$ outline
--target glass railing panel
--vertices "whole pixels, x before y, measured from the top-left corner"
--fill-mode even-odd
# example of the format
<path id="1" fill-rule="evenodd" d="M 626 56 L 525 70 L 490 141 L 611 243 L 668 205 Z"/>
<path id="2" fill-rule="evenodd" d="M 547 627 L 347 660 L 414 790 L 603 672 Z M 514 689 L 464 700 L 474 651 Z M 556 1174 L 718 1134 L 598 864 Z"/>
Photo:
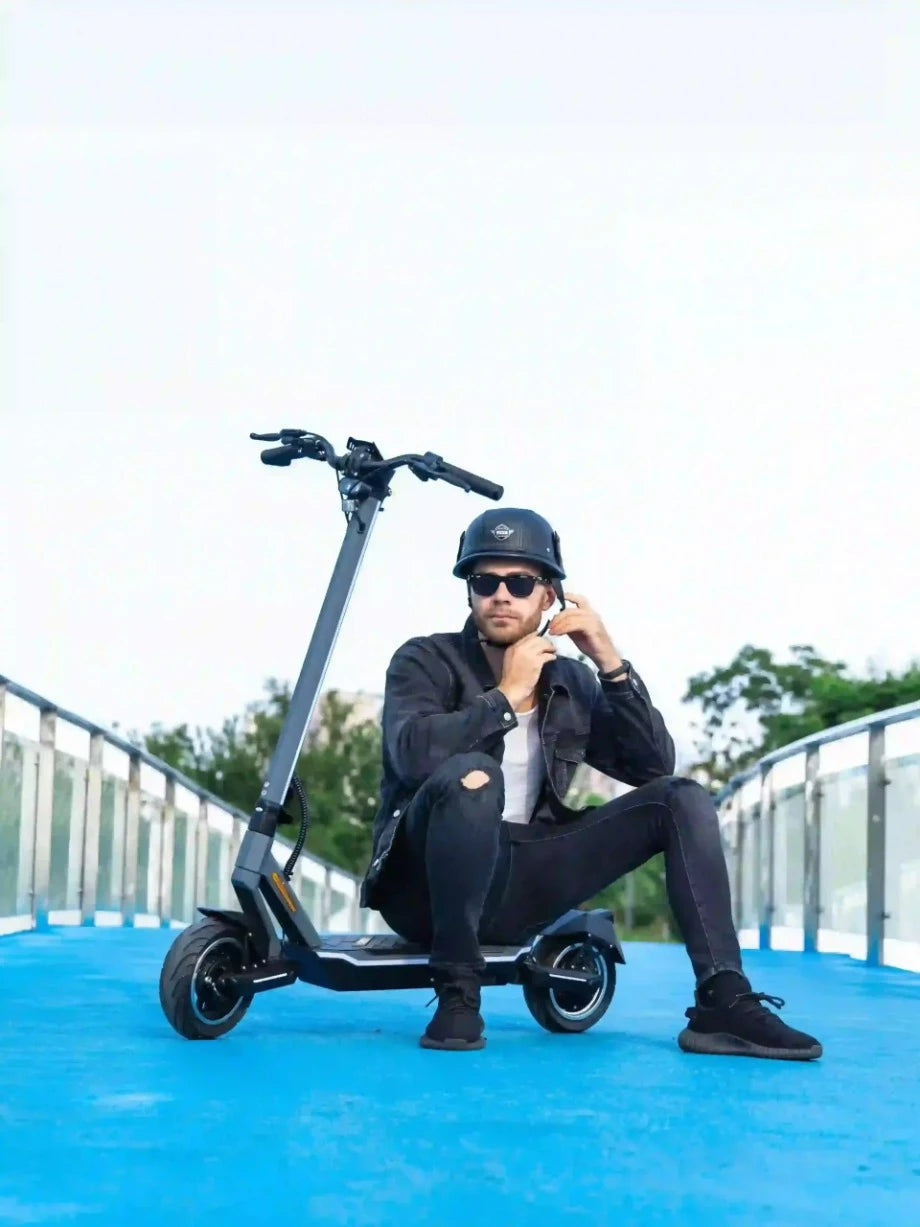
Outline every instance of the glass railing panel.
<path id="1" fill-rule="evenodd" d="M 819 748 L 818 773 L 820 788 L 820 866 L 818 950 L 841 952 L 864 958 L 866 954 L 868 755 L 868 731 L 824 744 Z"/>
<path id="2" fill-rule="evenodd" d="M 920 718 L 889 725 L 885 731 L 886 778 L 889 782 L 886 789 L 885 874 L 885 933 L 882 958 L 884 962 L 920 971 Z"/>
<path id="3" fill-rule="evenodd" d="M 773 892 L 770 931 L 771 948 L 801 950 L 804 946 L 804 906 L 805 794 L 805 769 L 806 755 L 802 753 L 776 763 L 771 769 L 771 781 L 773 804 L 773 857 L 772 872 Z"/>
<path id="4" fill-rule="evenodd" d="M 740 871 L 739 935 L 743 945 L 753 945 L 759 943 L 759 931 L 761 900 L 761 783 L 758 775 L 741 786 L 739 797 L 738 824 Z"/>
<path id="5" fill-rule="evenodd" d="M 37 760 L 34 743 L 29 747 L 23 739 L 7 730 L 4 734 L 0 759 L 0 920 L 20 915 L 19 883 L 20 869 L 20 849 L 25 776 L 34 771 Z"/>

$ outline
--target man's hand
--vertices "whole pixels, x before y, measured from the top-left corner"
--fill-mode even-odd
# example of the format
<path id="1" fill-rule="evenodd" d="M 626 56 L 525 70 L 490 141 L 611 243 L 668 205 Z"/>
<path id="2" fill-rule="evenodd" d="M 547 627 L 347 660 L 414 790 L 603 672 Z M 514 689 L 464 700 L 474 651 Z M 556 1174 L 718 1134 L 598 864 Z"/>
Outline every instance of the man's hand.
<path id="1" fill-rule="evenodd" d="M 515 710 L 519 710 L 527 704 L 537 685 L 543 666 L 556 656 L 555 645 L 535 632 L 522 638 L 507 649 L 504 655 L 502 676 L 498 687 Z"/>
<path id="2" fill-rule="evenodd" d="M 552 635 L 568 635 L 578 650 L 591 659 L 600 672 L 608 672 L 619 667 L 622 661 L 597 611 L 592 607 L 584 596 L 566 591 L 565 599 L 578 607 L 564 610 L 554 617 L 548 628 L 548 633 Z"/>

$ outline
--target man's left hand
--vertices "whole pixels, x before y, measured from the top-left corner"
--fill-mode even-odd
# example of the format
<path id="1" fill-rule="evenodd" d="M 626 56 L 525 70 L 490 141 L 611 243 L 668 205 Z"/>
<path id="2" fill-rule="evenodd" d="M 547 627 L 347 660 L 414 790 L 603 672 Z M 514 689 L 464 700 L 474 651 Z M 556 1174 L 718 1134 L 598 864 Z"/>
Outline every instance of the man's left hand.
<path id="1" fill-rule="evenodd" d="M 548 627 L 548 633 L 552 635 L 568 635 L 578 650 L 591 659 L 600 672 L 608 672 L 619 667 L 622 661 L 599 614 L 582 595 L 566 592 L 565 599 L 575 605 L 576 609 L 566 609 L 555 616 Z"/>

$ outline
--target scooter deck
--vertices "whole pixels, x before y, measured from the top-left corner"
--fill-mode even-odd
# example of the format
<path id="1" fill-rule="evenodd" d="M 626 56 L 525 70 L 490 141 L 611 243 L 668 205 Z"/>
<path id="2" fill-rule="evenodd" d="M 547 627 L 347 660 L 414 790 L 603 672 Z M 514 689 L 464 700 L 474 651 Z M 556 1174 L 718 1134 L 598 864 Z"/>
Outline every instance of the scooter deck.
<path id="1" fill-rule="evenodd" d="M 364 960 L 377 962 L 386 958 L 398 958 L 402 959 L 429 958 L 429 948 L 421 944 L 410 942 L 396 935 L 386 934 L 367 935 L 363 934 L 322 934 L 323 945 L 317 953 L 321 956 L 336 957 L 353 956 Z M 529 945 L 514 944 L 510 945 L 485 945 L 480 948 L 486 960 L 516 959 Z"/>
<path id="2" fill-rule="evenodd" d="M 419 987 L 430 987 L 432 983 L 428 949 L 423 945 L 409 942 L 395 935 L 322 934 L 322 947 L 312 950 L 284 943 L 281 956 L 297 964 L 301 980 L 341 991 L 349 991 Z M 517 966 L 530 950 L 530 944 L 505 946 L 482 946 L 481 952 L 486 964 L 483 984 L 507 983 L 515 978 Z"/>

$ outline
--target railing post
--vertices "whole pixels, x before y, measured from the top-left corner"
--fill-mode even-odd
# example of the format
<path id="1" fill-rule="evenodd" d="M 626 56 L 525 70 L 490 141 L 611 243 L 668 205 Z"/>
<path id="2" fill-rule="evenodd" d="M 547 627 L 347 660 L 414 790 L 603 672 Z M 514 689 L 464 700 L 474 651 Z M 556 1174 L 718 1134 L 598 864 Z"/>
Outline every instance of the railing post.
<path id="1" fill-rule="evenodd" d="M 773 870 L 774 850 L 774 802 L 771 771 L 769 767 L 761 766 L 760 828 L 759 853 L 760 904 L 759 913 L 759 949 L 771 949 L 771 944 L 774 903 L 774 874 Z"/>
<path id="2" fill-rule="evenodd" d="M 736 789 L 732 794 L 730 799 L 733 836 L 734 859 L 733 864 L 733 878 L 731 885 L 733 904 L 733 918 L 736 929 L 741 928 L 743 876 L 742 858 L 743 852 L 743 836 L 740 818 L 740 790 Z"/>
<path id="3" fill-rule="evenodd" d="M 40 714 L 40 726 L 35 814 L 34 855 L 32 874 L 32 911 L 35 929 L 48 928 L 50 873 L 50 863 L 54 784 L 56 716 L 54 710 L 42 710 Z"/>
<path id="4" fill-rule="evenodd" d="M 321 932 L 329 930 L 332 910 L 332 899 L 331 868 L 327 865 L 324 870 L 324 879 L 320 894 L 320 916 L 321 924 L 317 926 Z"/>
<path id="5" fill-rule="evenodd" d="M 138 862 L 138 846 L 140 815 L 140 758 L 133 754 L 129 757 L 129 764 L 124 845 L 122 902 L 122 921 L 127 926 L 133 926 L 136 906 L 136 885 Z"/>
<path id="6" fill-rule="evenodd" d="M 208 803 L 205 798 L 199 797 L 199 811 L 196 834 L 195 879 L 195 900 L 193 907 L 207 903 L 207 875 L 209 846 L 208 831 Z"/>
<path id="7" fill-rule="evenodd" d="M 173 864 L 175 852 L 175 799 L 176 789 L 175 780 L 167 775 L 165 782 L 164 801 L 162 815 L 162 834 L 160 854 L 159 890 L 156 911 L 160 921 L 160 928 L 168 928 L 170 924 L 173 880 Z"/>
<path id="8" fill-rule="evenodd" d="M 818 777 L 819 759 L 819 748 L 811 745 L 806 753 L 805 810 L 804 836 L 805 840 L 804 854 L 803 915 L 804 940 L 803 947 L 805 953 L 815 953 L 818 947 L 818 930 L 821 910 L 820 891 L 820 861 L 821 789 Z"/>
<path id="9" fill-rule="evenodd" d="M 35 891 L 34 870 L 35 858 L 36 804 L 38 768 L 37 749 L 24 744 L 22 754 L 22 784 L 21 789 L 18 864 L 16 902 L 15 915 L 20 916 L 29 916 L 33 927 L 35 923 L 35 911 L 34 907 Z"/>
<path id="10" fill-rule="evenodd" d="M 246 827 L 242 821 L 233 816 L 231 820 L 231 828 L 229 854 L 229 872 L 227 878 L 227 890 L 228 908 L 235 909 L 240 907 L 232 884 L 232 874 L 242 842 Z M 298 882 L 300 879 L 301 867 L 298 863 Z"/>
<path id="11" fill-rule="evenodd" d="M 71 807 L 69 823 L 66 884 L 63 907 L 69 914 L 79 910 L 82 892 L 83 862 L 85 844 L 84 831 L 86 807 L 87 765 L 77 758 L 74 765 L 71 794 Z"/>
<path id="12" fill-rule="evenodd" d="M 867 906 L 866 923 L 867 945 L 867 964 L 878 966 L 883 962 L 885 923 L 887 918 L 885 894 L 886 836 L 886 788 L 889 782 L 885 770 L 885 725 L 873 725 L 869 731 L 869 744 L 867 790 Z"/>
<path id="13" fill-rule="evenodd" d="M 758 948 L 763 948 L 766 900 L 766 851 L 768 844 L 767 822 L 769 797 L 767 793 L 765 777 L 762 765 L 758 763 L 759 779 L 759 791 L 757 800 L 753 808 L 752 819 L 756 824 L 755 853 L 750 885 L 755 894 L 755 904 L 754 913 L 757 936 Z"/>
<path id="14" fill-rule="evenodd" d="M 94 926 L 98 888 L 99 848 L 102 796 L 103 758 L 105 739 L 103 733 L 90 734 L 89 758 L 87 769 L 86 802 L 83 841 L 83 857 L 80 898 L 81 921 L 83 925 Z"/>
<path id="15" fill-rule="evenodd" d="M 740 802 L 740 788 L 737 788 L 732 798 L 732 803 L 735 808 L 735 841 L 736 847 L 735 870 L 735 892 L 734 917 L 736 929 L 741 929 L 744 910 L 744 882 L 743 861 L 747 837 L 746 824 L 742 822 L 742 808 Z"/>
<path id="16" fill-rule="evenodd" d="M 183 911 L 180 919 L 185 923 L 189 923 L 194 918 L 197 899 L 197 878 L 198 820 L 193 813 L 187 812 L 186 817 L 184 889 L 182 905 Z"/>
<path id="17" fill-rule="evenodd" d="M 359 931 L 361 918 L 360 895 L 360 882 L 353 882 L 354 892 L 350 902 L 349 917 L 349 923 L 351 932 L 356 933 Z"/>

